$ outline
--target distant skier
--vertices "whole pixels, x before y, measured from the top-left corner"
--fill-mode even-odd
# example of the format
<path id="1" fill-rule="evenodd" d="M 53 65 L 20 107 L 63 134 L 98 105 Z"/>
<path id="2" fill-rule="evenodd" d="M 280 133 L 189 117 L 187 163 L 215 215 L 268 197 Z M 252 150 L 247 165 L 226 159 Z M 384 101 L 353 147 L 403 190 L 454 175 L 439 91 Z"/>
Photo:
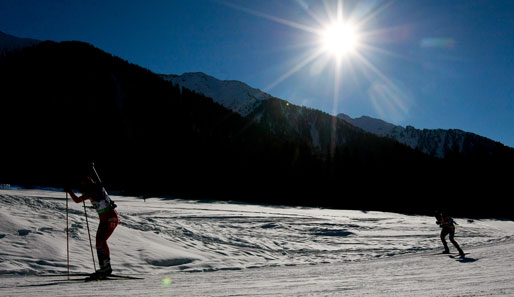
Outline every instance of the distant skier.
<path id="1" fill-rule="evenodd" d="M 435 216 L 436 218 L 436 223 L 442 228 L 440 236 L 441 240 L 443 244 L 444 248 L 443 254 L 450 254 L 449 249 L 445 238 L 449 233 L 449 238 L 451 242 L 455 247 L 458 251 L 460 256 L 464 256 L 465 254 L 458 244 L 454 239 L 455 231 L 455 222 L 451 217 L 447 216 L 440 212 L 436 212 Z"/>
<path id="2" fill-rule="evenodd" d="M 91 177 L 87 176 L 86 177 L 79 186 L 79 191 L 83 194 L 78 198 L 71 189 L 67 191 L 75 202 L 79 203 L 85 200 L 89 199 L 99 215 L 100 222 L 97 230 L 96 239 L 96 246 L 98 258 L 100 265 L 100 269 L 90 276 L 93 278 L 104 278 L 112 274 L 112 269 L 110 263 L 110 253 L 107 241 L 119 223 L 118 212 L 115 210 L 116 206 L 104 188 L 100 183 L 96 183 Z"/>

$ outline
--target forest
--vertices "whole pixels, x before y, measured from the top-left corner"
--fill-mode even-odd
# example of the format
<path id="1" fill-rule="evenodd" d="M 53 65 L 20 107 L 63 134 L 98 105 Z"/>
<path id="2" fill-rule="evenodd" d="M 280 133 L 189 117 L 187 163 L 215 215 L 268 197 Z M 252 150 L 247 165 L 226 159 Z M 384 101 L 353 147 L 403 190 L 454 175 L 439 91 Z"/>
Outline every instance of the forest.
<path id="1" fill-rule="evenodd" d="M 290 105 L 278 98 L 264 101 L 253 114 L 243 117 L 190 90 L 176 86 L 150 71 L 82 42 L 47 42 L 7 53 L 0 57 L 0 77 L 2 91 L 0 124 L 2 128 L 0 182 L 19 185 L 63 187 L 76 185 L 89 170 L 89 164 L 94 161 L 108 191 L 127 195 L 144 196 L 152 195 L 191 199 L 207 199 L 367 210 L 383 210 L 407 213 L 429 213 L 435 210 L 446 210 L 458 215 L 512 217 L 506 206 L 512 193 L 510 185 L 514 160 L 513 150 L 505 146 L 492 153 L 477 149 L 470 153 L 449 153 L 445 160 L 431 157 L 388 138 L 379 137 L 365 132 L 331 115 L 305 107 Z M 312 146 L 307 122 L 314 122 L 319 131 L 319 146 Z"/>

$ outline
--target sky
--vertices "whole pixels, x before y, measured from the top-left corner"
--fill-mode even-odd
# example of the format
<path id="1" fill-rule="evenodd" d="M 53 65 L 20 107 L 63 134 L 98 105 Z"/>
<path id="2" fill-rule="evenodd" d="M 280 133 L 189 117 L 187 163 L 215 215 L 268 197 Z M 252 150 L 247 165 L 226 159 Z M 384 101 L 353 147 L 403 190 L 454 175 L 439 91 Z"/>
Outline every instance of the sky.
<path id="1" fill-rule="evenodd" d="M 121 0 L 101 1 L 94 0 L 55 1 L 0 0 L 0 31 L 20 37 L 59 41 L 78 40 L 90 43 L 101 49 L 158 73 L 177 74 L 188 72 L 202 72 L 224 80 L 239 80 L 279 98 L 333 114 L 344 113 L 354 118 L 366 115 L 404 126 L 410 125 L 420 129 L 459 129 L 481 135 L 514 147 L 514 2 L 509 0 L 455 0 L 451 1 L 427 0 L 406 1 L 380 0 L 347 1 L 341 0 L 195 0 L 139 1 Z M 327 28 L 338 22 L 351 26 L 357 41 L 352 49 L 337 55 L 328 50 L 323 40 Z"/>

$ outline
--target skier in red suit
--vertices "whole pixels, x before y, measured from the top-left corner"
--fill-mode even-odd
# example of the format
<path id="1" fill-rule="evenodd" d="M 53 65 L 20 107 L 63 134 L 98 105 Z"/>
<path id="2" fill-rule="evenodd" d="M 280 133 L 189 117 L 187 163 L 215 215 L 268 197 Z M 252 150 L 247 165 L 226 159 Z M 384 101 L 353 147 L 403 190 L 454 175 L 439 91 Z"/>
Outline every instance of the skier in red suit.
<path id="1" fill-rule="evenodd" d="M 94 181 L 91 177 L 87 176 L 84 181 L 80 184 L 79 189 L 83 196 L 78 197 L 72 190 L 67 190 L 74 201 L 78 203 L 89 199 L 99 215 L 100 222 L 96 234 L 96 246 L 98 258 L 100 265 L 100 269 L 95 272 L 92 277 L 102 278 L 111 275 L 112 271 L 110 260 L 110 252 L 107 240 L 111 235 L 119 222 L 118 214 L 115 209 L 116 205 L 110 198 L 108 194 L 102 185 Z"/>

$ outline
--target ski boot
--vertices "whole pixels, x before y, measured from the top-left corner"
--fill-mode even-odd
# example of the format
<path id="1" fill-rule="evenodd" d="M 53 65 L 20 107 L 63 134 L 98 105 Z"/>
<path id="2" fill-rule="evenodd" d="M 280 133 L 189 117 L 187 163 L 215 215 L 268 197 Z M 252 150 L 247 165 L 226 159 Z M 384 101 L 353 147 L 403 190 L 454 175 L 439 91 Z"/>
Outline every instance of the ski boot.
<path id="1" fill-rule="evenodd" d="M 101 265 L 100 269 L 99 269 L 90 275 L 88 279 L 91 280 L 100 280 L 105 279 L 112 274 L 112 270 L 109 259 L 105 259 L 101 264 Z"/>

